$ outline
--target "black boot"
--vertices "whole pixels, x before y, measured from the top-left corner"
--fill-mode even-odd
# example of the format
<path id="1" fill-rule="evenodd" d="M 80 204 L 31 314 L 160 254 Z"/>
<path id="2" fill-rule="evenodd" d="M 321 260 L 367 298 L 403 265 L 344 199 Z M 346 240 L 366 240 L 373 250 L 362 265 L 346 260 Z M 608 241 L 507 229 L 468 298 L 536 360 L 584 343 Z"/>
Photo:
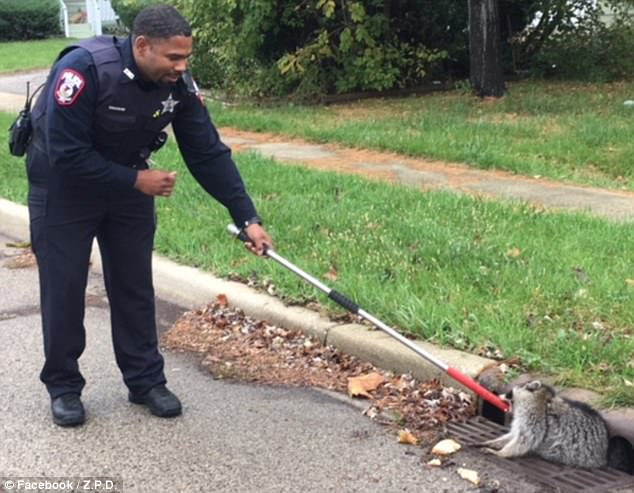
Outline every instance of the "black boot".
<path id="1" fill-rule="evenodd" d="M 69 394 L 64 394 L 52 400 L 51 405 L 52 416 L 55 424 L 66 427 L 82 425 L 85 421 L 85 410 L 78 394 L 68 393 Z"/>
<path id="2" fill-rule="evenodd" d="M 172 417 L 180 415 L 182 411 L 181 404 L 177 396 L 167 389 L 165 385 L 157 385 L 144 395 L 136 395 L 129 392 L 129 401 L 136 404 L 145 405 L 155 416 L 162 417 Z"/>

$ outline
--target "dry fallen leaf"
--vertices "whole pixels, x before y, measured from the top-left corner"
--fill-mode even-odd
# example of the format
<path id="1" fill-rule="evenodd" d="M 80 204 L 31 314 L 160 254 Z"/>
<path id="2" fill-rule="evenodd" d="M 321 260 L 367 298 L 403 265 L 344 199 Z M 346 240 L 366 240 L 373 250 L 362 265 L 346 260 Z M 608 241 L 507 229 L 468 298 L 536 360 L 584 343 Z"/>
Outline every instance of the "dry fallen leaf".
<path id="1" fill-rule="evenodd" d="M 224 294 L 218 294 L 216 298 L 217 301 L 219 305 L 223 307 L 228 306 L 228 299 L 226 295 Z"/>
<path id="2" fill-rule="evenodd" d="M 348 378 L 348 393 L 350 397 L 359 396 L 364 396 L 368 398 L 372 397 L 369 392 L 374 390 L 385 381 L 385 377 L 377 372 L 357 377 L 352 377 Z"/>
<path id="3" fill-rule="evenodd" d="M 405 375 L 401 375 L 401 376 L 398 380 L 395 385 L 395 387 L 399 392 L 403 392 L 404 391 L 410 387 L 412 382 Z"/>
<path id="4" fill-rule="evenodd" d="M 440 467 L 442 464 L 441 460 L 437 458 L 436 458 L 427 462 L 427 465 L 435 467 Z"/>
<path id="5" fill-rule="evenodd" d="M 573 267 L 572 270 L 575 274 L 575 275 L 580 282 L 586 283 L 590 282 L 591 279 L 588 273 L 583 269 L 579 267 Z"/>
<path id="6" fill-rule="evenodd" d="M 8 242 L 7 241 L 6 246 L 10 248 L 18 248 L 22 249 L 23 248 L 27 248 L 31 247 L 31 243 L 29 242 Z"/>
<path id="7" fill-rule="evenodd" d="M 507 257 L 516 258 L 520 256 L 521 254 L 522 253 L 520 249 L 516 247 L 514 247 L 510 249 L 506 252 Z"/>
<path id="8" fill-rule="evenodd" d="M 446 456 L 454 453 L 461 449 L 461 445 L 457 442 L 451 439 L 442 440 L 435 445 L 432 450 L 432 453 L 436 455 Z"/>
<path id="9" fill-rule="evenodd" d="M 405 444 L 413 445 L 417 445 L 418 443 L 418 439 L 407 429 L 403 429 L 405 430 L 400 430 L 398 434 L 398 443 Z"/>
<path id="10" fill-rule="evenodd" d="M 324 274 L 324 277 L 332 281 L 336 281 L 338 278 L 338 274 L 334 267 L 332 267 L 329 271 Z"/>
<path id="11" fill-rule="evenodd" d="M 481 482 L 478 472 L 476 471 L 464 468 L 457 468 L 457 472 L 463 479 L 468 481 L 472 483 L 476 486 L 480 486 Z"/>

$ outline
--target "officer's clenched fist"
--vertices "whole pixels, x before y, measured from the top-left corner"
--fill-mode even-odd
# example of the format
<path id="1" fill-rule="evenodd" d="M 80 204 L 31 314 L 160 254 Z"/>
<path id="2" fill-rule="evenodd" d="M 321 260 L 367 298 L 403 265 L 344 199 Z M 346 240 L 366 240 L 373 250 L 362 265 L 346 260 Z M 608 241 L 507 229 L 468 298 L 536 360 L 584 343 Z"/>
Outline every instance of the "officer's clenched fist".
<path id="1" fill-rule="evenodd" d="M 160 196 L 167 197 L 171 195 L 175 186 L 176 180 L 176 172 L 168 172 L 156 169 L 140 170 L 137 175 L 137 179 L 135 183 L 135 188 L 148 195 L 155 196 Z"/>

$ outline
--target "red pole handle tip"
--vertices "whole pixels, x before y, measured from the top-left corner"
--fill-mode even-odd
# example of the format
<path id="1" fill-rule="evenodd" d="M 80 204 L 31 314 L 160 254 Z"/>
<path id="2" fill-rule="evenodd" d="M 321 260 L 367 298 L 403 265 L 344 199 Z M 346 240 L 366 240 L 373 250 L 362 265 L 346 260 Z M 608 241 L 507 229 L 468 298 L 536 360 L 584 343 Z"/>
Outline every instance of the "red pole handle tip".
<path id="1" fill-rule="evenodd" d="M 510 407 L 509 403 L 490 391 L 479 384 L 470 377 L 464 374 L 457 369 L 451 367 L 447 369 L 447 374 L 454 379 L 477 394 L 478 395 L 499 409 L 504 412 L 508 412 Z"/>

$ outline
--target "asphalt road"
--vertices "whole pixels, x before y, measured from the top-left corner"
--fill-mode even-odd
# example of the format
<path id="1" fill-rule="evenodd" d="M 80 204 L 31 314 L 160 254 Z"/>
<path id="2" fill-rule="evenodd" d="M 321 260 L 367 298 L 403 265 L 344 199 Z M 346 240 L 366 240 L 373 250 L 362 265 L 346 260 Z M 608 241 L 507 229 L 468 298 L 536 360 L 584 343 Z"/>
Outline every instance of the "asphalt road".
<path id="1" fill-rule="evenodd" d="M 488 484 L 497 479 L 502 491 L 525 493 L 544 490 L 490 464 L 485 457 L 474 452 L 459 452 L 444 469 L 428 468 L 421 460 L 427 449 L 397 444 L 394 432 L 362 415 L 360 407 L 345 398 L 316 390 L 240 384 L 214 380 L 192 355 L 166 352 L 166 369 L 170 387 L 181 397 L 185 410 L 181 417 L 165 420 L 151 416 L 144 408 L 128 403 L 127 392 L 115 363 L 109 333 L 109 316 L 101 277 L 91 273 L 86 318 L 87 348 L 79 363 L 87 382 L 83 397 L 88 420 L 82 428 L 60 428 L 51 422 L 48 395 L 37 377 L 43 361 L 39 316 L 37 271 L 35 267 L 14 269 L 8 265 L 19 250 L 6 246 L 10 239 L 0 233 L 0 376 L 2 429 L 0 433 L 0 476 L 9 480 L 32 478 L 53 481 L 73 477 L 110 479 L 116 488 L 108 491 L 143 492 L 330 492 L 465 492 L 478 490 L 455 473 L 458 466 L 478 470 Z M 165 329 L 182 313 L 183 309 L 159 300 L 158 320 Z"/>

